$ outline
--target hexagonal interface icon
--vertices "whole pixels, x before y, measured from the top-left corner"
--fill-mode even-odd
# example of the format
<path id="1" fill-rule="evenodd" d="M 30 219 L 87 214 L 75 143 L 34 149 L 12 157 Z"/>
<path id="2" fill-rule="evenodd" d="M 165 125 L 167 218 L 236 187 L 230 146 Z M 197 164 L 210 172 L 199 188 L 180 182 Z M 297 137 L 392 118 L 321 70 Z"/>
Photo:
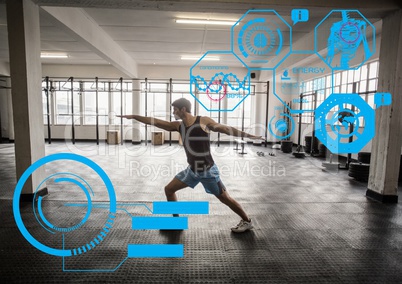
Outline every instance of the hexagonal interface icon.
<path id="1" fill-rule="evenodd" d="M 358 68 L 366 62 L 375 52 L 375 28 L 358 10 L 332 10 L 315 28 L 315 51 L 327 65 L 335 70 L 345 70 Z"/>
<path id="2" fill-rule="evenodd" d="M 209 51 L 194 65 L 190 69 L 191 94 L 200 104 L 204 108 L 209 111 L 233 111 L 250 93 L 250 70 L 244 67 L 244 63 L 230 51 Z M 218 61 L 210 61 L 211 57 Z"/>
<path id="3" fill-rule="evenodd" d="M 290 53 L 291 37 L 291 27 L 275 10 L 250 10 L 242 16 L 239 20 L 231 29 L 231 50 L 242 60 L 246 63 L 248 67 L 258 70 L 272 69 L 276 67 L 286 55 Z"/>
<path id="4" fill-rule="evenodd" d="M 319 57 L 315 54 L 301 54 L 291 54 L 283 60 L 281 64 L 274 70 L 274 94 L 282 101 L 289 101 L 295 99 L 297 104 L 297 108 L 299 109 L 299 103 L 297 100 L 301 93 L 308 94 L 317 91 L 317 95 L 324 95 L 324 90 L 327 88 L 332 88 L 332 80 L 327 80 L 325 75 L 332 74 L 332 70 L 325 64 L 323 64 Z M 302 100 L 302 109 L 312 109 L 312 97 Z M 302 64 L 294 65 L 294 63 L 299 63 L 301 62 L 306 62 Z M 309 61 L 305 61 L 307 57 Z"/>
<path id="5" fill-rule="evenodd" d="M 357 153 L 375 136 L 375 115 L 374 111 L 364 100 L 359 94 L 332 94 L 315 110 L 315 136 L 333 153 Z"/>

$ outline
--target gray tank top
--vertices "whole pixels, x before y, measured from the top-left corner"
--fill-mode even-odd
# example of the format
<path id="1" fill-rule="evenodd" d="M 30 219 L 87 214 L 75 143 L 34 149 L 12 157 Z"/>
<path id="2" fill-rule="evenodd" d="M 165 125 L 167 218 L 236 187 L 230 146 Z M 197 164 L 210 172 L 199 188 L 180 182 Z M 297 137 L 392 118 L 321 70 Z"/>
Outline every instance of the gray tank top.
<path id="1" fill-rule="evenodd" d="M 200 116 L 197 116 L 195 122 L 187 128 L 183 122 L 180 125 L 180 134 L 182 138 L 183 144 L 187 158 L 187 161 L 191 168 L 194 172 L 198 172 L 207 170 L 214 165 L 214 161 L 211 155 L 210 150 L 210 140 L 209 133 L 205 132 L 202 128 L 200 124 Z"/>

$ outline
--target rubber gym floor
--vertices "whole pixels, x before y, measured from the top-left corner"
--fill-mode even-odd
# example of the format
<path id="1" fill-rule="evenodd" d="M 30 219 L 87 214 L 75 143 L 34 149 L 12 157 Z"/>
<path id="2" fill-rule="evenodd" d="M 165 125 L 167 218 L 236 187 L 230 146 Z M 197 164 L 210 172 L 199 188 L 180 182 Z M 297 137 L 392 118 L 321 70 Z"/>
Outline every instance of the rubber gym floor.
<path id="1" fill-rule="evenodd" d="M 182 231 L 132 230 L 131 216 L 149 216 L 153 201 L 165 201 L 164 187 L 178 171 L 187 166 L 183 149 L 177 145 L 107 145 L 102 143 L 98 146 L 92 142 L 77 142 L 74 146 L 71 141 L 46 144 L 46 155 L 63 152 L 74 153 L 88 157 L 102 167 L 114 185 L 118 206 L 115 222 L 107 237 L 95 248 L 81 255 L 63 258 L 43 253 L 30 244 L 21 234 L 14 221 L 12 202 L 16 182 L 13 144 L 0 144 L 0 176 L 1 180 L 0 203 L 0 277 L 3 283 L 295 283 L 402 283 L 402 208 L 400 204 L 386 205 L 368 200 L 365 196 L 367 184 L 348 177 L 347 171 L 325 172 L 320 167 L 322 159 L 308 157 L 300 159 L 273 149 L 247 144 L 245 155 L 239 155 L 230 144 L 213 148 L 214 159 L 221 171 L 222 179 L 232 197 L 239 201 L 252 219 L 255 229 L 241 234 L 232 233 L 229 229 L 241 219 L 213 196 L 205 193 L 201 185 L 179 191 L 178 196 L 180 200 L 209 202 L 209 215 L 188 215 L 189 229 Z M 86 204 L 86 198 L 79 190 L 50 181 L 46 184 L 50 193 L 42 199 L 42 208 L 49 222 L 68 227 L 78 223 L 86 211 L 86 207 L 68 207 L 65 202 Z M 60 172 L 75 173 L 87 181 L 94 191 L 93 204 L 108 204 L 108 193 L 98 175 L 86 167 L 75 162 L 55 161 L 45 166 L 47 177 Z M 82 227 L 65 234 L 65 246 L 78 247 L 99 233 L 105 223 L 105 208 L 94 206 L 88 219 Z M 184 258 L 127 258 L 127 244 L 184 244 Z M 50 247 L 61 248 L 60 233 L 52 234 L 39 224 L 33 213 L 32 203 L 22 203 L 21 214 L 25 226 L 35 239 Z M 263 157 L 256 152 L 265 152 Z"/>

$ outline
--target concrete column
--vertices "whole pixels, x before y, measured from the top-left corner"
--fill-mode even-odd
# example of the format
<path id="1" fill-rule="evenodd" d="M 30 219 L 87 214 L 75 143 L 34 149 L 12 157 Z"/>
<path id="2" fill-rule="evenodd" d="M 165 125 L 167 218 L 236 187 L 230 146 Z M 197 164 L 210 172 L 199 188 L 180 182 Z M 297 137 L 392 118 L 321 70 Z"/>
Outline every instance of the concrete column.
<path id="1" fill-rule="evenodd" d="M 382 202 L 395 203 L 398 201 L 397 190 L 401 151 L 401 144 L 402 96 L 402 18 L 402 10 L 397 10 L 383 19 L 382 37 L 381 41 L 378 92 L 388 92 L 392 94 L 392 105 L 388 106 L 382 106 L 376 110 L 376 133 L 372 145 L 371 162 L 368 189 L 365 196 Z"/>
<path id="2" fill-rule="evenodd" d="M 141 110 L 140 111 L 141 101 L 141 85 L 140 80 L 133 80 L 132 83 L 132 89 L 133 89 L 132 93 L 133 97 L 132 102 L 132 113 L 135 114 L 139 115 Z M 132 120 L 132 143 L 135 144 L 139 144 L 141 143 L 141 139 L 140 124 L 137 120 Z"/>
<path id="3" fill-rule="evenodd" d="M 7 0 L 7 16 L 11 79 L 12 87 L 12 100 L 14 119 L 15 149 L 17 178 L 20 178 L 23 173 L 31 164 L 45 155 L 42 102 L 41 83 L 40 41 L 39 10 L 38 6 L 30 0 Z M 26 183 L 22 192 L 21 200 L 27 199 L 32 201 L 32 197 L 35 190 L 45 177 L 43 166 L 33 173 Z M 46 194 L 47 190 L 44 187 L 39 194 Z"/>
<path id="4" fill-rule="evenodd" d="M 6 81 L 5 77 L 4 79 L 0 77 L 0 136 L 0 144 L 2 141 L 3 136 L 4 138 L 8 137 L 7 124 L 8 126 L 8 112 L 6 106 L 7 106 L 7 102 L 6 85 Z"/>
<path id="5" fill-rule="evenodd" d="M 11 84 L 11 80 L 9 77 L 7 80 L 7 87 L 6 91 L 7 99 L 8 121 L 8 137 L 10 141 L 14 141 L 15 137 L 14 132 L 14 121 L 12 105 L 12 99 Z"/>

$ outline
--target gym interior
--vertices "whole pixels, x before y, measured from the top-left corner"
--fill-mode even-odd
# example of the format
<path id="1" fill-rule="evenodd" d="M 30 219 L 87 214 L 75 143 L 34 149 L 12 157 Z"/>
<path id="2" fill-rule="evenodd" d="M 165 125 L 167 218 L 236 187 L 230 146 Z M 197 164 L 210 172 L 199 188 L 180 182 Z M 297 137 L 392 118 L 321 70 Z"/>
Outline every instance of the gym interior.
<path id="1" fill-rule="evenodd" d="M 217 1 L 7 0 L 0 1 L 0 278 L 8 283 L 384 283 L 402 283 L 402 208 L 398 201 L 402 169 L 401 165 L 402 65 L 402 8 L 399 1 L 386 0 L 344 1 Z M 182 98 L 190 100 L 192 115 L 212 118 L 218 124 L 231 126 L 246 134 L 234 136 L 215 131 L 209 133 L 211 152 L 227 192 L 240 204 L 251 220 L 253 228 L 239 234 L 230 230 L 241 218 L 212 194 L 208 194 L 201 183 L 177 191 L 178 202 L 166 202 L 166 185 L 180 172 L 188 167 L 183 139 L 179 133 L 121 116 L 136 114 L 174 123 L 172 102 Z"/>

